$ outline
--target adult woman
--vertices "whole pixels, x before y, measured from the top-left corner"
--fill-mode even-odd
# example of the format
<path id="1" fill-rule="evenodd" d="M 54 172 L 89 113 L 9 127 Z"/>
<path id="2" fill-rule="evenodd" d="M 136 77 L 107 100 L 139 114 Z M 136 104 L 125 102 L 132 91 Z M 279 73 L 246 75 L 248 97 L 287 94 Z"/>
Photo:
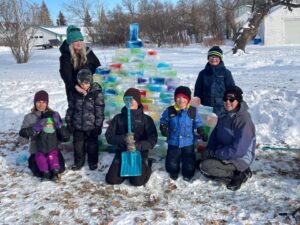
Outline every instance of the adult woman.
<path id="1" fill-rule="evenodd" d="M 67 39 L 63 43 L 60 48 L 61 55 L 60 58 L 60 73 L 63 80 L 65 84 L 67 98 L 69 102 L 70 92 L 74 90 L 77 83 L 76 79 L 78 71 L 81 69 L 88 69 L 94 74 L 97 67 L 100 66 L 100 62 L 96 56 L 90 48 L 85 46 L 83 41 L 84 39 L 82 34 L 79 28 L 73 25 L 69 25 L 67 29 Z"/>
<path id="2" fill-rule="evenodd" d="M 230 87 L 235 85 L 231 72 L 226 68 L 222 60 L 223 56 L 223 53 L 219 46 L 213 46 L 208 52 L 208 62 L 203 70 L 199 74 L 195 84 L 194 93 L 195 98 L 194 101 L 195 105 L 203 104 L 204 105 L 213 107 L 213 111 L 218 115 L 225 110 L 224 109 L 222 99 L 225 91 Z"/>
<path id="3" fill-rule="evenodd" d="M 239 189 L 242 183 L 246 181 L 252 174 L 250 169 L 250 165 L 255 158 L 255 147 L 256 143 L 255 128 L 250 116 L 246 102 L 243 102 L 242 91 L 238 86 L 234 86 L 226 90 L 223 98 L 225 111 L 226 111 L 219 116 L 217 124 L 210 137 L 201 162 L 200 165 L 200 171 L 206 176 L 210 178 L 224 178 L 230 181 L 227 185 L 227 188 L 234 191 Z"/>

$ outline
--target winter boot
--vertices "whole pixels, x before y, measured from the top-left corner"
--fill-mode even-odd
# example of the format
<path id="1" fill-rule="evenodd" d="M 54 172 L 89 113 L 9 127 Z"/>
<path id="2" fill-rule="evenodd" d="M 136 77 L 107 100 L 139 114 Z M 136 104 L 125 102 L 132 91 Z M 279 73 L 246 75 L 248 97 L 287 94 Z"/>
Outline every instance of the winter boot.
<path id="1" fill-rule="evenodd" d="M 75 171 L 81 170 L 81 169 L 83 166 L 78 165 L 74 164 L 71 168 L 74 172 Z"/>
<path id="2" fill-rule="evenodd" d="M 89 165 L 89 169 L 92 170 L 96 170 L 98 167 L 98 165 L 96 164 L 92 165 Z"/>
<path id="3" fill-rule="evenodd" d="M 178 174 L 171 174 L 170 172 L 170 178 L 175 181 L 178 179 Z"/>
<path id="4" fill-rule="evenodd" d="M 237 171 L 234 172 L 234 175 L 230 182 L 226 185 L 227 189 L 234 191 L 238 190 L 244 182 L 246 182 L 248 178 L 250 178 L 252 175 L 252 173 L 249 167 L 248 169 L 243 172 Z"/>
<path id="5" fill-rule="evenodd" d="M 60 179 L 59 173 L 59 169 L 54 169 L 52 170 L 53 176 L 53 180 L 54 182 L 58 182 Z"/>
<path id="6" fill-rule="evenodd" d="M 45 181 L 50 180 L 51 175 L 49 171 L 44 171 L 42 176 L 41 181 Z"/>

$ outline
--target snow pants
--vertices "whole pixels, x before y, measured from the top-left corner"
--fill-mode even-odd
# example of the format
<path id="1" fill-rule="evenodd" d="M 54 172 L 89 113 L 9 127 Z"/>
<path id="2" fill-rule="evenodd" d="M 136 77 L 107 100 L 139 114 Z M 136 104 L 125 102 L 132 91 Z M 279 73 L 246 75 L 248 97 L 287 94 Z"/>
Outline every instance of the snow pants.
<path id="1" fill-rule="evenodd" d="M 99 148 L 98 139 L 98 135 L 94 135 L 92 132 L 88 131 L 83 131 L 75 130 L 73 134 L 74 154 L 74 164 L 77 166 L 81 167 L 84 165 L 85 161 L 85 156 L 87 152 L 88 162 L 88 166 L 93 166 L 98 164 L 98 146 Z"/>
<path id="2" fill-rule="evenodd" d="M 121 184 L 127 177 L 122 177 L 120 176 L 121 168 L 121 153 L 117 153 L 114 158 L 106 176 L 106 181 L 107 183 L 112 185 L 117 184 Z M 133 186 L 141 186 L 147 183 L 151 175 L 151 168 L 149 167 L 147 157 L 143 157 L 143 152 L 142 155 L 142 175 L 140 176 L 132 177 L 128 177 L 129 181 Z"/>
<path id="3" fill-rule="evenodd" d="M 223 178 L 229 178 L 233 177 L 235 171 L 237 170 L 235 166 L 231 163 L 226 161 L 222 161 L 217 159 L 208 159 L 202 161 L 199 166 L 200 170 L 204 175 L 209 176 Z"/>
<path id="4" fill-rule="evenodd" d="M 41 172 L 50 171 L 50 170 L 59 169 L 60 167 L 60 165 L 58 157 L 58 150 L 51 150 L 50 152 L 45 154 L 45 153 L 38 151 L 35 155 L 35 160 L 38 167 Z"/>
<path id="5" fill-rule="evenodd" d="M 190 179 L 194 176 L 195 170 L 195 154 L 194 145 L 192 145 L 181 148 L 172 145 L 168 145 L 168 147 L 165 165 L 166 171 L 171 175 L 178 175 L 180 171 L 180 162 L 182 165 L 182 173 L 183 177 Z"/>

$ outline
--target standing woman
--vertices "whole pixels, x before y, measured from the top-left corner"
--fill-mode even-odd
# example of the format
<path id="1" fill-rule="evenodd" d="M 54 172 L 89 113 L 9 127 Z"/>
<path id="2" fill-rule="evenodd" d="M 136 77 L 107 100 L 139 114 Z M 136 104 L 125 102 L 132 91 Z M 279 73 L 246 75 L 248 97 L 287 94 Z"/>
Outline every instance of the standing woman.
<path id="1" fill-rule="evenodd" d="M 222 59 L 223 57 L 223 52 L 219 46 L 213 46 L 208 52 L 208 57 L 207 55 L 208 62 L 203 70 L 199 74 L 195 84 L 194 92 L 194 96 L 196 97 L 194 101 L 195 105 L 200 105 L 200 104 L 213 107 L 213 112 L 219 116 L 221 112 L 224 112 L 223 102 L 222 99 L 225 92 L 228 88 L 235 85 L 231 72 L 226 68 Z"/>
<path id="2" fill-rule="evenodd" d="M 83 36 L 79 28 L 73 25 L 69 25 L 67 29 L 67 39 L 63 43 L 60 48 L 61 55 L 60 58 L 60 73 L 63 80 L 65 84 L 67 99 L 70 100 L 70 92 L 75 89 L 75 85 L 80 93 L 80 89 L 77 83 L 77 74 L 80 69 L 88 69 L 94 74 L 97 67 L 101 65 L 99 60 L 90 48 L 85 46 Z"/>
<path id="3" fill-rule="evenodd" d="M 255 127 L 252 121 L 250 113 L 248 111 L 248 107 L 242 96 L 243 92 L 239 87 L 233 86 L 225 92 L 223 99 L 225 111 L 219 116 L 217 124 L 209 138 L 208 144 L 202 156 L 202 160 L 200 164 L 200 171 L 206 176 L 213 179 L 220 179 L 229 180 L 227 188 L 234 191 L 239 189 L 246 180 L 251 177 L 252 173 L 250 167 L 255 158 L 256 137 L 255 132 Z"/>

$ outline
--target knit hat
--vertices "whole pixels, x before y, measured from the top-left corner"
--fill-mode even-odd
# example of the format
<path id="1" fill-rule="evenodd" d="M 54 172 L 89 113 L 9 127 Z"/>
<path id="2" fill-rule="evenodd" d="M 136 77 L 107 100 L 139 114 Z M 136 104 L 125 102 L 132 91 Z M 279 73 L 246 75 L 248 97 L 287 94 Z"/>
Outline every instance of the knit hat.
<path id="1" fill-rule="evenodd" d="M 208 59 L 210 55 L 211 56 L 216 56 L 220 58 L 220 60 L 222 60 L 223 54 L 223 52 L 219 46 L 213 46 L 210 50 L 209 48 L 208 55 Z"/>
<path id="2" fill-rule="evenodd" d="M 93 83 L 93 76 L 91 71 L 87 69 L 81 69 L 77 74 L 77 81 L 79 84 L 82 83 L 87 82 L 91 84 Z"/>
<path id="3" fill-rule="evenodd" d="M 184 86 L 180 86 L 175 89 L 174 98 L 176 102 L 176 98 L 181 97 L 183 97 L 188 100 L 189 103 L 191 99 L 191 91 L 188 87 Z"/>
<path id="4" fill-rule="evenodd" d="M 128 88 L 124 94 L 124 96 L 132 96 L 133 98 L 138 104 L 139 106 L 141 103 L 141 95 L 139 90 L 134 88 L 129 88 L 129 90 Z"/>
<path id="5" fill-rule="evenodd" d="M 243 102 L 243 95 L 242 97 L 243 92 L 241 88 L 237 86 L 232 86 L 230 87 L 225 91 L 223 99 L 225 99 L 229 97 L 230 98 L 235 98 L 239 103 Z"/>
<path id="6" fill-rule="evenodd" d="M 82 33 L 80 32 L 80 28 L 79 28 L 74 25 L 69 25 L 67 28 L 67 44 L 69 44 L 69 45 L 73 43 L 74 42 L 79 41 L 83 41 L 84 39 Z"/>
<path id="7" fill-rule="evenodd" d="M 34 98 L 34 104 L 36 104 L 36 102 L 41 101 L 47 102 L 47 105 L 49 101 L 49 97 L 47 92 L 43 90 L 36 92 Z"/>

